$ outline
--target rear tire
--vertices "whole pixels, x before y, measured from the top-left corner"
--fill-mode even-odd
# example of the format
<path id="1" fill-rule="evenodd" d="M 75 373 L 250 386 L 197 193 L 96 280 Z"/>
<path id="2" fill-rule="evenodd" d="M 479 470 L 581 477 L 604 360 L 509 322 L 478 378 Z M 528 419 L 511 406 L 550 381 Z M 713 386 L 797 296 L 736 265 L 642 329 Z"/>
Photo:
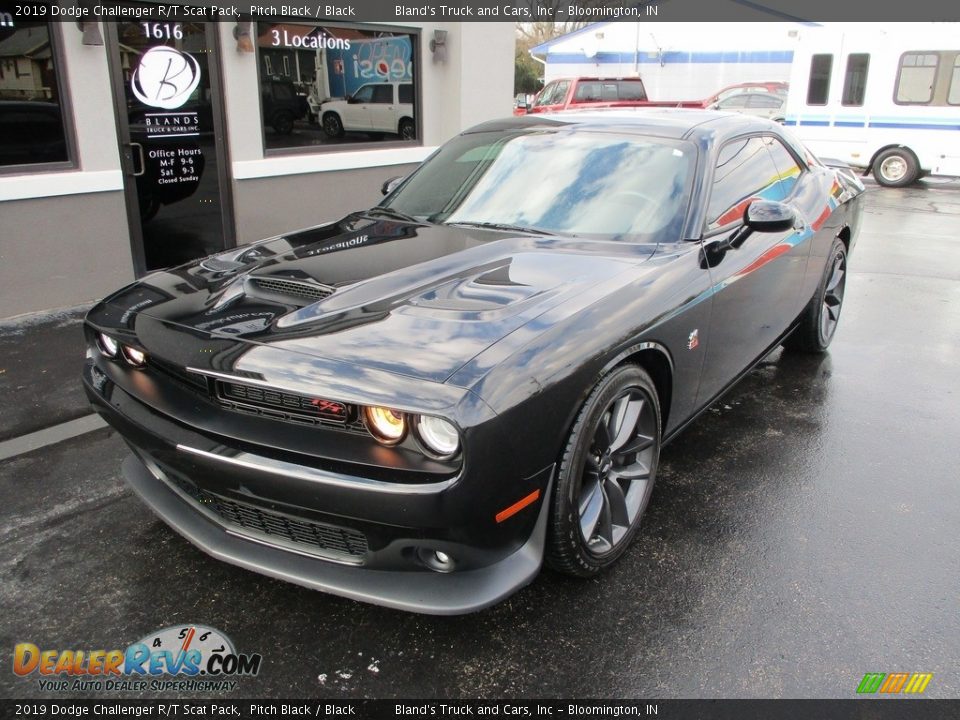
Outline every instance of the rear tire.
<path id="1" fill-rule="evenodd" d="M 584 402 L 568 438 L 561 460 L 551 504 L 546 562 L 555 570 L 578 577 L 591 577 L 613 564 L 624 553 L 637 530 L 653 489 L 661 445 L 660 412 L 656 389 L 648 374 L 638 366 L 626 365 L 617 368 L 601 379 Z"/>
<path id="2" fill-rule="evenodd" d="M 280 135 L 288 135 L 292 133 L 294 128 L 294 119 L 291 113 L 285 112 L 279 112 L 274 115 L 272 125 L 276 133 Z"/>
<path id="3" fill-rule="evenodd" d="M 416 133 L 414 122 L 410 118 L 405 118 L 400 121 L 398 128 L 399 132 L 398 133 L 402 140 L 411 140 L 415 139 Z"/>
<path id="4" fill-rule="evenodd" d="M 887 187 L 903 187 L 914 183 L 920 177 L 919 163 L 913 152 L 906 148 L 889 148 L 878 155 L 874 161 L 872 168 L 874 177 L 878 184 Z"/>
<path id="5" fill-rule="evenodd" d="M 799 352 L 817 354 L 825 352 L 833 339 L 842 309 L 847 271 L 847 254 L 845 244 L 836 237 L 833 242 L 823 276 L 815 294 L 804 311 L 799 325 L 783 344 L 786 349 Z"/>

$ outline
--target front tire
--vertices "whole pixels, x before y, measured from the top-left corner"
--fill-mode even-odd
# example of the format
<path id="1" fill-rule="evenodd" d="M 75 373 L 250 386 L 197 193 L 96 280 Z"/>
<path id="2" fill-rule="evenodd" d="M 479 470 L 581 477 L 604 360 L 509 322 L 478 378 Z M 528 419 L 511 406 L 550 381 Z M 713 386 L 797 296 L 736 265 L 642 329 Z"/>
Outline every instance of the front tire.
<path id="1" fill-rule="evenodd" d="M 342 122 L 340 118 L 336 113 L 329 112 L 323 116 L 323 121 L 322 128 L 327 135 L 332 138 L 341 138 L 344 134 L 344 130 Z"/>
<path id="2" fill-rule="evenodd" d="M 840 239 L 835 238 L 833 242 L 823 276 L 815 294 L 804 311 L 799 325 L 784 344 L 785 349 L 807 353 L 818 354 L 825 352 L 833 339 L 839 319 L 844 297 L 847 271 L 847 256 L 846 247 Z"/>
<path id="3" fill-rule="evenodd" d="M 878 184 L 887 187 L 903 187 L 914 183 L 919 177 L 919 163 L 913 152 L 906 148 L 889 148 L 878 155 L 873 164 L 873 175 Z"/>
<path id="4" fill-rule="evenodd" d="M 627 365 L 617 368 L 600 380 L 584 403 L 571 431 L 562 457 L 552 500 L 546 561 L 553 568 L 569 575 L 591 577 L 613 564 L 624 553 L 637 530 L 653 489 L 659 457 L 661 440 L 660 411 L 656 389 L 648 374 L 638 366 Z"/>
<path id="5" fill-rule="evenodd" d="M 416 131 L 413 119 L 405 118 L 400 121 L 398 128 L 398 134 L 402 140 L 411 140 L 415 139 Z"/>

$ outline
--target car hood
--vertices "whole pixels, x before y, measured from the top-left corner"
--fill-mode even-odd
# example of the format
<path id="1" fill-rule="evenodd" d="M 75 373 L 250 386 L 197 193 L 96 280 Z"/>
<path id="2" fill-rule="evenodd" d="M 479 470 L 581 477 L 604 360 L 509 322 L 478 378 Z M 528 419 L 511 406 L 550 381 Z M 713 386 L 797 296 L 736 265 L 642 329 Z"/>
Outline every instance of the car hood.
<path id="1" fill-rule="evenodd" d="M 656 246 L 595 241 L 416 223 L 354 213 L 338 222 L 277 237 L 171 270 L 154 273 L 106 299 L 90 320 L 100 327 L 127 327 L 144 339 L 135 318 L 142 315 L 189 332 L 193 336 L 255 344 L 441 383 L 484 350 L 548 310 L 648 259 Z M 164 333 L 145 348 L 179 364 L 199 364 L 200 357 L 178 357 L 177 346 L 195 346 Z"/>

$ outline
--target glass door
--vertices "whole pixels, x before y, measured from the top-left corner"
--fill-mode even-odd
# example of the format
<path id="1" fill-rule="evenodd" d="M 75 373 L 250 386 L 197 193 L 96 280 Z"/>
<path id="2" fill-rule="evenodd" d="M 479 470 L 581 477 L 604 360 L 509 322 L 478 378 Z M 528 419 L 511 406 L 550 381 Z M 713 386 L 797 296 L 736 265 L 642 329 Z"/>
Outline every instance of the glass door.
<path id="1" fill-rule="evenodd" d="M 233 245 L 232 218 L 228 194 L 220 87 L 215 49 L 217 41 L 215 23 L 193 22 L 105 22 L 119 132 L 134 261 L 138 274 L 187 262 Z"/>

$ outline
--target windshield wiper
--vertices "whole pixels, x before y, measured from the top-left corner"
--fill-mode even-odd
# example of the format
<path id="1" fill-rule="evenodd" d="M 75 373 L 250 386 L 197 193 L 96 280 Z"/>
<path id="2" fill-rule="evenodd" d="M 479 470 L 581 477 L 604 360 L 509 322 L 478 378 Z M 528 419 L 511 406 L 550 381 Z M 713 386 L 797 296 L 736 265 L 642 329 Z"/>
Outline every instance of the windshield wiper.
<path id="1" fill-rule="evenodd" d="M 549 235 L 553 234 L 540 229 L 501 223 L 477 221 L 454 221 L 445 223 L 446 225 L 455 226 L 476 227 L 476 228 L 514 232 L 518 232 L 541 235 Z"/>
<path id="2" fill-rule="evenodd" d="M 364 214 L 370 215 L 381 215 L 407 222 L 418 224 L 424 224 L 425 221 L 421 219 L 401 212 L 392 208 L 381 206 L 376 206 L 364 212 Z"/>

